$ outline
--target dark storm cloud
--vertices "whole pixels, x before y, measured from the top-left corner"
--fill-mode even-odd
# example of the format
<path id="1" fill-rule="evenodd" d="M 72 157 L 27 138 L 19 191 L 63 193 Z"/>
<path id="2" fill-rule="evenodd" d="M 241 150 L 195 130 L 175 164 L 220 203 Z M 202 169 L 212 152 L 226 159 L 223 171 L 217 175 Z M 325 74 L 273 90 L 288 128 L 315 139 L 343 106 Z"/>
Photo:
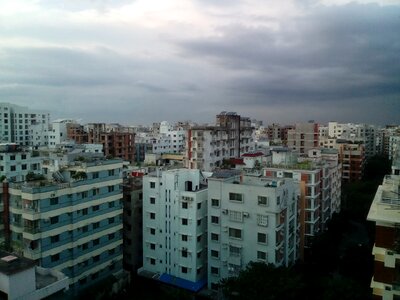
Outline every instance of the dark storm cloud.
<path id="1" fill-rule="evenodd" d="M 240 25 L 219 28 L 220 36 L 216 38 L 199 40 L 185 41 L 180 44 L 186 55 L 194 55 L 211 63 L 216 63 L 226 68 L 229 80 L 225 86 L 236 96 L 237 102 L 249 104 L 280 102 L 308 104 L 318 101 L 349 101 L 374 97 L 377 106 L 384 97 L 395 96 L 400 97 L 400 44 L 398 36 L 400 29 L 400 7 L 350 4 L 346 6 L 319 8 L 302 17 L 281 21 L 278 31 L 265 26 L 251 27 Z M 400 109 L 400 100 L 396 107 Z"/>

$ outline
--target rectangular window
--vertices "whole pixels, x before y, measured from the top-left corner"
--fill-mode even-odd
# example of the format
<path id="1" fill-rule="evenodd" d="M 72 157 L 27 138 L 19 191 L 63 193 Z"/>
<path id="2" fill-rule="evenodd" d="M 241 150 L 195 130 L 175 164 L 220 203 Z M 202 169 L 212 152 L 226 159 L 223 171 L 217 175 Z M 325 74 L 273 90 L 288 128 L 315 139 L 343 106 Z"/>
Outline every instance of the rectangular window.
<path id="1" fill-rule="evenodd" d="M 214 275 L 218 275 L 219 273 L 219 268 L 215 267 L 211 267 L 211 274 Z"/>
<path id="2" fill-rule="evenodd" d="M 111 224 L 115 222 L 115 218 L 113 217 L 109 218 L 108 219 L 108 224 Z"/>
<path id="3" fill-rule="evenodd" d="M 150 233 L 151 235 L 155 235 L 156 231 L 155 228 L 150 228 Z"/>
<path id="4" fill-rule="evenodd" d="M 51 243 L 55 243 L 59 242 L 60 238 L 60 236 L 59 235 L 55 235 L 50 237 L 51 239 Z"/>
<path id="5" fill-rule="evenodd" d="M 219 241 L 219 234 L 215 233 L 211 233 L 211 240 L 214 241 Z"/>
<path id="6" fill-rule="evenodd" d="M 98 211 L 99 209 L 99 205 L 96 205 L 92 207 L 92 211 Z"/>
<path id="7" fill-rule="evenodd" d="M 211 216 L 211 223 L 214 224 L 219 224 L 219 217 L 217 216 Z"/>
<path id="8" fill-rule="evenodd" d="M 88 213 L 88 208 L 84 208 L 83 210 L 82 208 L 82 215 L 87 215 Z"/>
<path id="9" fill-rule="evenodd" d="M 243 213 L 239 211 L 237 211 L 229 210 L 229 220 L 235 222 L 243 222 Z"/>
<path id="10" fill-rule="evenodd" d="M 51 198 L 50 201 L 50 205 L 57 205 L 58 203 L 58 197 L 54 197 L 56 198 Z"/>
<path id="11" fill-rule="evenodd" d="M 184 225 L 188 225 L 188 219 L 186 218 L 182 218 L 181 220 L 181 224 Z"/>
<path id="12" fill-rule="evenodd" d="M 93 172 L 92 175 L 92 179 L 96 179 L 99 178 L 99 172 Z"/>
<path id="13" fill-rule="evenodd" d="M 259 214 L 257 216 L 257 223 L 260 227 L 261 226 L 267 227 L 268 225 L 268 216 Z"/>
<path id="14" fill-rule="evenodd" d="M 186 202 L 182 202 L 182 209 L 187 209 L 188 207 L 188 203 Z"/>
<path id="15" fill-rule="evenodd" d="M 182 257 L 188 257 L 188 251 L 185 249 L 184 248 L 181 252 Z"/>
<path id="16" fill-rule="evenodd" d="M 186 235 L 182 235 L 181 238 L 182 241 L 188 241 L 188 236 Z"/>
<path id="17" fill-rule="evenodd" d="M 115 207 L 115 202 L 113 201 L 108 203 L 108 207 L 111 208 Z"/>
<path id="18" fill-rule="evenodd" d="M 84 243 L 83 245 L 82 243 L 82 250 L 87 250 L 88 248 L 88 243 Z"/>
<path id="19" fill-rule="evenodd" d="M 115 238 L 115 233 L 112 233 L 108 234 L 108 239 L 111 240 Z"/>
<path id="20" fill-rule="evenodd" d="M 267 206 L 268 206 L 268 197 L 264 196 L 258 196 L 258 205 Z"/>
<path id="21" fill-rule="evenodd" d="M 267 244 L 267 234 L 265 233 L 258 233 L 257 236 L 257 242 L 260 243 Z"/>
<path id="22" fill-rule="evenodd" d="M 214 207 L 219 207 L 219 203 L 220 203 L 219 199 L 211 199 L 211 206 Z"/>
<path id="23" fill-rule="evenodd" d="M 150 187 L 151 189 L 155 189 L 155 182 L 150 182 Z"/>
<path id="24" fill-rule="evenodd" d="M 100 255 L 95 255 L 97 256 L 93 256 L 93 262 L 97 262 L 100 261 Z"/>
<path id="25" fill-rule="evenodd" d="M 243 202 L 243 196 L 242 194 L 234 193 L 229 193 L 229 200 L 232 201 L 239 202 Z"/>
<path id="26" fill-rule="evenodd" d="M 257 259 L 259 260 L 263 260 L 264 262 L 267 258 L 267 253 L 262 251 L 257 251 Z"/>
<path id="27" fill-rule="evenodd" d="M 239 247 L 234 246 L 230 245 L 229 248 L 229 255 L 232 256 L 237 257 L 241 255 L 241 248 Z"/>
<path id="28" fill-rule="evenodd" d="M 242 239 L 242 230 L 234 228 L 229 228 L 229 237 L 232 238 Z"/>
<path id="29" fill-rule="evenodd" d="M 59 222 L 59 217 L 57 216 L 52 217 L 50 218 L 50 222 L 51 224 L 55 224 Z"/>
<path id="30" fill-rule="evenodd" d="M 188 268 L 186 267 L 181 267 L 182 274 L 183 273 L 185 274 L 188 273 Z"/>
<path id="31" fill-rule="evenodd" d="M 156 264 L 156 260 L 154 258 L 150 258 L 150 263 L 151 265 L 155 265 Z"/>
<path id="32" fill-rule="evenodd" d="M 59 260 L 60 258 L 60 256 L 58 252 L 57 254 L 51 255 L 51 262 L 55 262 Z"/>
<path id="33" fill-rule="evenodd" d="M 100 224 L 100 222 L 96 222 L 92 224 L 92 228 L 95 229 L 99 228 Z"/>
<path id="34" fill-rule="evenodd" d="M 150 219 L 153 219 L 154 221 L 156 214 L 152 212 L 151 214 L 150 212 Z"/>
<path id="35" fill-rule="evenodd" d="M 201 209 L 201 203 L 197 203 L 197 209 Z"/>
<path id="36" fill-rule="evenodd" d="M 154 197 L 150 197 L 150 204 L 155 204 L 155 198 Z"/>
<path id="37" fill-rule="evenodd" d="M 150 243 L 150 248 L 151 250 L 155 250 L 156 248 L 156 244 L 152 243 Z"/>
<path id="38" fill-rule="evenodd" d="M 108 186 L 108 192 L 110 193 L 114 191 L 114 186 Z"/>
<path id="39" fill-rule="evenodd" d="M 211 250 L 211 257 L 215 258 L 219 258 L 219 251 L 215 250 Z"/>
<path id="40" fill-rule="evenodd" d="M 95 246 L 99 245 L 100 241 L 98 237 L 97 239 L 93 240 L 93 246 Z"/>

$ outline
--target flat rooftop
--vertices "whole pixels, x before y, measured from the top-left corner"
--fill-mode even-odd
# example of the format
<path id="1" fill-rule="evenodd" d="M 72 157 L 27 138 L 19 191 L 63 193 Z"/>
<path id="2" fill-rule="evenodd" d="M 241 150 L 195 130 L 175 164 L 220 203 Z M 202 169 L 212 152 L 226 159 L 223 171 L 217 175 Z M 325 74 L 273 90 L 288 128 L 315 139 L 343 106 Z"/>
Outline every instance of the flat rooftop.
<path id="1" fill-rule="evenodd" d="M 0 250 L 0 272 L 6 275 L 12 275 L 31 268 L 34 268 L 36 264 L 35 261 L 22 257 L 3 251 Z"/>

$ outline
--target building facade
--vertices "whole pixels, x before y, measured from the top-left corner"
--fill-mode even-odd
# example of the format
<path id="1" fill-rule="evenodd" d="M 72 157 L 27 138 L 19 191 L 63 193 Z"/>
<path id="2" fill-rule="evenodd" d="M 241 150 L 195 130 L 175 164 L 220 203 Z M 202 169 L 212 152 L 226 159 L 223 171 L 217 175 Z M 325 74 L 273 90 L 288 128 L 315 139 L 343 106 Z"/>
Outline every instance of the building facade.
<path id="1" fill-rule="evenodd" d="M 64 273 L 69 279 L 69 284 L 73 291 L 78 291 L 109 276 L 122 272 L 122 196 L 120 172 L 122 168 L 122 160 L 88 159 L 83 160 L 76 160 L 59 168 L 58 163 L 52 162 L 42 166 L 44 172 L 49 178 L 45 180 L 10 184 L 9 190 L 11 239 L 13 247 L 22 253 L 26 257 L 34 260 L 42 267 L 53 268 Z"/>
<path id="2" fill-rule="evenodd" d="M 299 213 L 298 201 L 299 191 L 291 179 L 273 179 L 257 176 L 241 176 L 239 171 L 229 170 L 222 170 L 214 173 L 208 180 L 209 189 L 208 198 L 208 282 L 208 289 L 217 290 L 220 280 L 232 276 L 237 276 L 240 270 L 244 269 L 250 261 L 261 261 L 279 266 L 290 266 L 299 258 L 300 236 L 298 223 Z"/>
<path id="3" fill-rule="evenodd" d="M 205 182 L 204 174 L 197 170 L 177 169 L 146 175 L 143 179 L 143 266 L 137 273 L 142 274 L 150 274 L 150 277 L 193 291 L 198 291 L 206 284 L 207 272 L 207 189 Z"/>
<path id="4" fill-rule="evenodd" d="M 294 129 L 288 130 L 287 143 L 288 148 L 298 151 L 301 154 L 307 154 L 309 150 L 319 147 L 319 124 L 312 122 L 308 123 L 300 123 L 296 124 Z"/>

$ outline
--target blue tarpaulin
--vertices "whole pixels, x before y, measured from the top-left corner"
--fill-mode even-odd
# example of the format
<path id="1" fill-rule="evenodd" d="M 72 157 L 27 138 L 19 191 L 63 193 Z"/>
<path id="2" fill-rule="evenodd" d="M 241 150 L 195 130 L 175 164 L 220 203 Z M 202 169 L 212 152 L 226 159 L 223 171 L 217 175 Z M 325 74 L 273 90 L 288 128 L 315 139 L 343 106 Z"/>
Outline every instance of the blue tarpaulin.
<path id="1" fill-rule="evenodd" d="M 159 278 L 159 280 L 165 283 L 169 284 L 195 292 L 199 291 L 202 288 L 206 285 L 207 281 L 205 279 L 197 282 L 191 282 L 191 281 L 180 278 L 164 273 Z"/>

